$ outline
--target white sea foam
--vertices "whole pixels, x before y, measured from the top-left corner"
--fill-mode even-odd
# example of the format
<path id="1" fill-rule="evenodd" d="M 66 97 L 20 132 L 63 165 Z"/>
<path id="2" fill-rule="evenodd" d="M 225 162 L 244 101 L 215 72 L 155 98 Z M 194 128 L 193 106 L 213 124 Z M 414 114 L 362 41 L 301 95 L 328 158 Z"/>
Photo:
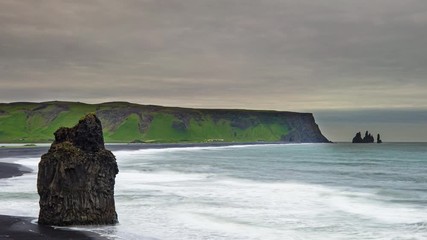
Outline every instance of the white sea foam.
<path id="1" fill-rule="evenodd" d="M 289 143 L 283 144 L 259 144 L 254 143 L 254 144 L 237 145 L 219 146 L 199 146 L 177 147 L 153 148 L 140 149 L 136 150 L 118 150 L 113 152 L 117 156 L 131 156 L 150 155 L 168 152 L 184 152 L 205 151 L 211 151 L 228 149 L 245 148 L 263 147 L 267 146 L 272 147 L 279 147 L 300 145 L 306 145 L 312 143 L 305 143 L 293 144 Z"/>
<path id="2" fill-rule="evenodd" d="M 134 185 L 140 180 L 144 186 L 138 186 L 148 195 L 153 194 L 159 198 L 143 199 L 140 207 L 147 209 L 141 212 L 143 216 L 148 212 L 156 212 L 155 217 L 151 214 L 142 222 L 171 223 L 178 228 L 166 224 L 167 230 L 161 234 L 147 230 L 153 236 L 169 239 L 176 237 L 189 240 L 189 236 L 216 236 L 220 238 L 243 239 L 282 239 L 284 235 L 289 239 L 343 239 L 343 235 L 339 230 L 320 237 L 317 232 L 312 234 L 300 229 L 333 228 L 334 223 L 340 225 L 352 219 L 356 219 L 361 222 L 366 221 L 385 223 L 399 219 L 398 223 L 410 223 L 415 220 L 424 222 L 426 218 L 425 212 L 403 206 L 381 207 L 381 203 L 364 199 L 371 194 L 343 191 L 324 186 L 296 183 L 267 183 L 231 178 L 218 178 L 201 174 L 187 174 L 175 172 L 146 172 L 126 177 L 126 184 Z M 120 189 L 122 179 L 118 178 L 118 189 Z M 150 223 L 145 229 L 155 228 Z M 118 194 L 127 194 L 118 190 Z M 142 219 L 140 214 L 136 222 Z"/>
<path id="3" fill-rule="evenodd" d="M 8 163 L 12 163 L 19 164 L 25 167 L 24 170 L 28 170 L 29 169 L 33 171 L 36 171 L 40 160 L 40 158 L 34 158 L 22 157 L 18 158 L 10 157 L 8 158 L 0 158 L 0 162 Z M 27 167 L 28 169 L 26 169 Z"/>
<path id="4" fill-rule="evenodd" d="M 328 199 L 331 206 L 344 212 L 363 218 L 371 219 L 376 221 L 388 223 L 406 223 L 408 224 L 420 222 L 427 222 L 427 215 L 422 211 L 418 209 L 414 208 L 410 208 L 403 206 L 385 205 L 381 202 L 376 201 L 367 199 L 360 199 L 350 198 L 340 195 L 336 195 Z"/>
<path id="5" fill-rule="evenodd" d="M 84 229 L 100 233 L 112 239 L 144 239 L 140 236 L 155 239 L 241 239 L 298 240 L 302 239 L 331 240 L 349 240 L 370 239 L 381 240 L 426 239 L 427 208 L 422 206 L 384 201 L 377 191 L 362 191 L 357 188 L 332 186 L 287 180 L 273 181 L 240 178 L 219 172 L 194 172 L 191 163 L 181 163 L 179 151 L 188 151 L 182 153 L 184 157 L 193 156 L 191 150 L 201 154 L 220 154 L 205 148 L 179 149 L 169 151 L 164 149 L 147 149 L 136 151 L 115 151 L 120 171 L 116 179 L 115 195 L 120 224 L 116 226 L 100 227 L 85 227 Z M 0 214 L 37 216 L 37 205 L 38 197 L 35 191 L 36 172 L 20 177 L 0 180 Z M 35 159 L 24 159 L 17 162 L 33 168 L 37 165 Z M 176 161 L 182 171 L 174 169 L 166 161 Z M 188 164 L 187 168 L 182 168 L 182 164 Z"/>
<path id="6" fill-rule="evenodd" d="M 38 164 L 40 160 L 40 158 L 21 158 L 14 161 L 14 162 L 18 164 L 22 165 L 31 169 L 34 171 L 37 171 L 38 169 Z"/>
<path id="7" fill-rule="evenodd" d="M 208 147 L 181 147 L 161 148 L 152 148 L 133 150 L 120 150 L 114 151 L 114 154 L 119 157 L 122 156 L 133 156 L 150 155 L 168 152 L 181 152 L 198 151 L 209 150 L 217 148 L 226 148 L 224 147 L 210 147 L 206 146 Z"/>

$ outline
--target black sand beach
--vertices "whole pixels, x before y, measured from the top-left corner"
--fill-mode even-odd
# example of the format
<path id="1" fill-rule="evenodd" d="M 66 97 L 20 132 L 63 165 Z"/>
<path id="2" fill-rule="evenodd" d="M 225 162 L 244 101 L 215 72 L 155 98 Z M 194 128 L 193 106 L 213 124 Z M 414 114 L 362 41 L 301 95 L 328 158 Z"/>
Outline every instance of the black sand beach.
<path id="1" fill-rule="evenodd" d="M 0 215 L 0 240 L 8 239 L 19 240 L 49 240 L 72 239 L 80 240 L 99 239 L 106 239 L 91 233 L 87 232 L 83 232 L 62 230 L 56 229 L 52 227 L 39 225 L 30 222 L 34 220 L 33 218 Z"/>
<path id="2" fill-rule="evenodd" d="M 12 177 L 19 176 L 23 175 L 25 173 L 29 173 L 31 170 L 24 167 L 20 165 L 11 163 L 6 163 L 0 162 L 0 178 L 8 178 Z"/>
<path id="3" fill-rule="evenodd" d="M 36 218 L 0 215 L 0 240 L 49 240 L 72 239 L 74 240 L 107 239 L 93 233 L 87 232 L 81 232 L 69 230 L 56 229 L 52 227 L 39 225 L 31 222 Z M 8 178 L 22 175 L 29 172 L 29 170 L 18 164 L 0 162 L 0 178 Z M 0 155 L 0 158 L 11 157 L 17 157 L 16 152 L 14 151 L 6 151 L 6 149 L 1 149 L 3 150 Z M 35 148 L 29 151 L 25 150 L 29 153 L 39 152 L 41 150 Z M 9 154 L 2 154 L 6 152 Z"/>

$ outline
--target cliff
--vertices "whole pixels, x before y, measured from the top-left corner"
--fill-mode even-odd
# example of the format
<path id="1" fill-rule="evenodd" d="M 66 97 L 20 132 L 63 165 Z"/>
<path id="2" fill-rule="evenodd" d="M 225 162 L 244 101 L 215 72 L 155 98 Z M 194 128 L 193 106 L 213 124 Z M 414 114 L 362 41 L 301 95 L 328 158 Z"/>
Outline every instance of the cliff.
<path id="1" fill-rule="evenodd" d="M 117 222 L 114 199 L 114 191 L 115 177 L 118 172 L 118 167 L 114 155 L 104 147 L 101 122 L 95 115 L 91 114 L 82 119 L 72 128 L 61 128 L 55 132 L 55 139 L 48 152 L 42 156 L 39 166 L 37 185 L 37 189 L 40 196 L 40 210 L 38 222 L 44 225 L 56 225 L 60 226 L 69 225 L 104 224 L 113 224 Z"/>
<path id="2" fill-rule="evenodd" d="M 53 132 L 61 126 L 70 127 L 83 115 L 87 113 L 95 113 L 103 123 L 103 133 L 106 142 L 157 142 L 166 143 L 189 142 L 275 142 L 279 141 L 288 142 L 329 142 L 322 134 L 311 113 L 304 113 L 273 111 L 241 110 L 211 109 L 197 109 L 166 107 L 147 105 L 141 105 L 123 102 L 114 102 L 98 104 L 87 104 L 75 102 L 45 102 L 41 103 L 18 103 L 0 104 L 0 142 L 51 142 Z"/>

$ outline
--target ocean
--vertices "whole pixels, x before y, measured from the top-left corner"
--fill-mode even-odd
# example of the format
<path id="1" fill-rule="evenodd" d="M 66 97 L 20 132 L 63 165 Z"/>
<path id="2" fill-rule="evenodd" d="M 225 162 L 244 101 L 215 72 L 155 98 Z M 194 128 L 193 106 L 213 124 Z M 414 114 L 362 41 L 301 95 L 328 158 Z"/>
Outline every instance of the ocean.
<path id="1" fill-rule="evenodd" d="M 111 239 L 207 240 L 212 239 L 243 240 L 255 239 L 270 240 L 420 240 L 427 240 L 427 143 L 351 144 L 339 143 L 335 144 L 291 144 L 209 147 L 199 147 L 129 150 L 114 151 L 120 171 L 116 178 L 115 197 L 120 224 L 114 226 L 80 227 L 74 228 L 97 232 Z M 38 158 L 24 156 L 17 158 L 1 158 L 2 162 L 16 162 L 34 170 L 33 173 L 8 179 L 0 179 L 0 214 L 38 217 L 38 196 L 36 192 L 36 183 Z"/>

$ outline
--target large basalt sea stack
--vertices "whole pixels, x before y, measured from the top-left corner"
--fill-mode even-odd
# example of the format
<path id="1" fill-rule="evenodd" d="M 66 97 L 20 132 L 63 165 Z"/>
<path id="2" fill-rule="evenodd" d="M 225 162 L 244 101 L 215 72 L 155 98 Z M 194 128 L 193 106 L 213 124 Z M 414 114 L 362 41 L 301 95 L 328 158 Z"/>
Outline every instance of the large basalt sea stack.
<path id="1" fill-rule="evenodd" d="M 69 225 L 110 224 L 117 223 L 117 215 L 115 210 L 114 193 L 115 176 L 118 172 L 118 167 L 114 155 L 109 151 L 105 149 L 101 123 L 99 119 L 93 114 L 87 114 L 74 128 L 61 128 L 55 132 L 55 140 L 47 153 L 43 155 L 39 164 L 37 187 L 40 198 L 39 224 L 64 226 Z"/>

